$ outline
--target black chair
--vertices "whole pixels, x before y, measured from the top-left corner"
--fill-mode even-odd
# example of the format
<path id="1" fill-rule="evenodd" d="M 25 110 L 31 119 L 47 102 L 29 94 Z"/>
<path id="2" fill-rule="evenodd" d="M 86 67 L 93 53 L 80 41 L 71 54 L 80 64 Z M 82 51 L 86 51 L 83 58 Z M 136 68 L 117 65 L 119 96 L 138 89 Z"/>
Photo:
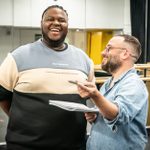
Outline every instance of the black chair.
<path id="1" fill-rule="evenodd" d="M 0 145 L 0 150 L 6 150 L 6 145 Z"/>

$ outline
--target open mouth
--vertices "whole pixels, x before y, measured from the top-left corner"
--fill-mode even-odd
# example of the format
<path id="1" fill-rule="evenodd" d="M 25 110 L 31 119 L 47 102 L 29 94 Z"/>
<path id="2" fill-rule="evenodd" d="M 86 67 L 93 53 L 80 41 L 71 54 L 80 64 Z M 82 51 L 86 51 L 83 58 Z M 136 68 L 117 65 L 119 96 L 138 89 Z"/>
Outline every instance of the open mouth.
<path id="1" fill-rule="evenodd" d="M 56 36 L 60 34 L 60 29 L 58 28 L 52 28 L 51 27 L 50 32 L 53 36 Z"/>
<path id="2" fill-rule="evenodd" d="M 60 29 L 56 28 L 51 28 L 50 31 L 55 32 L 60 32 Z"/>

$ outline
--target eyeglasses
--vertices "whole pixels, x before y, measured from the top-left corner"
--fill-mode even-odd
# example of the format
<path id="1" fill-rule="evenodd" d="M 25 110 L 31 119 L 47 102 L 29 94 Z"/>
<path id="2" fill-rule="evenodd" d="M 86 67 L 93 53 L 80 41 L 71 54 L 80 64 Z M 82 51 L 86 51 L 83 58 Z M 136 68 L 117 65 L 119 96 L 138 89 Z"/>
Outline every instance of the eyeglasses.
<path id="1" fill-rule="evenodd" d="M 108 46 L 107 48 L 106 46 L 104 50 L 108 53 L 111 51 L 109 50 L 116 49 L 126 50 L 126 48 L 118 47 L 116 47 Z"/>
<path id="2" fill-rule="evenodd" d="M 125 48 L 119 47 L 115 47 L 110 46 L 106 47 L 105 47 L 104 51 L 105 50 L 108 54 L 111 50 L 116 49 L 124 50 L 129 51 Z M 137 58 L 138 57 L 131 54 L 130 55 L 130 56 L 135 58 L 136 60 Z"/>

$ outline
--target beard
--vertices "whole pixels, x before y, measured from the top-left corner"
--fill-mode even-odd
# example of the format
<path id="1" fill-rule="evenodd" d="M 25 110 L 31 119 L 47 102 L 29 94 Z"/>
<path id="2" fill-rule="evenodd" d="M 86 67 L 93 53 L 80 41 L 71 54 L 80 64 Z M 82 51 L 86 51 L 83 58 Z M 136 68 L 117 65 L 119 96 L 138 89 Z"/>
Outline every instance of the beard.
<path id="1" fill-rule="evenodd" d="M 103 61 L 101 66 L 103 70 L 111 74 L 114 73 L 119 69 L 122 64 L 118 57 L 119 56 L 113 56 L 112 58 L 111 54 L 107 59 L 107 61 L 105 64 Z"/>
<path id="2" fill-rule="evenodd" d="M 56 48 L 60 46 L 64 43 L 67 33 L 67 32 L 62 35 L 60 39 L 56 40 L 50 39 L 47 35 L 43 30 L 42 28 L 42 34 L 43 38 L 48 46 L 52 48 Z"/>

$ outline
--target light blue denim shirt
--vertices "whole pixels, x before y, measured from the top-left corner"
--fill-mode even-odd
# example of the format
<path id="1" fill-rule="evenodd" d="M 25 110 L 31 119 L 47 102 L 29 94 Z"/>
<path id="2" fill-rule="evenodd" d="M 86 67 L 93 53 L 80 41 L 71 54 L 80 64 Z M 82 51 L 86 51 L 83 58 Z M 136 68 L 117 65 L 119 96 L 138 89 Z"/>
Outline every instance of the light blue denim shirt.
<path id="1" fill-rule="evenodd" d="M 114 120 L 110 121 L 105 118 L 99 113 L 99 114 L 96 120 L 93 124 L 91 130 L 87 143 L 87 150 L 144 150 L 147 139 L 146 125 L 148 109 L 148 92 L 146 87 L 144 83 L 140 78 L 134 68 L 133 68 L 121 75 L 119 79 L 118 79 L 114 82 L 114 86 L 110 88 L 110 85 L 112 78 L 108 79 L 103 85 L 100 90 L 101 94 L 105 96 L 108 100 L 118 105 L 119 111 L 118 115 L 117 116 Z"/>

